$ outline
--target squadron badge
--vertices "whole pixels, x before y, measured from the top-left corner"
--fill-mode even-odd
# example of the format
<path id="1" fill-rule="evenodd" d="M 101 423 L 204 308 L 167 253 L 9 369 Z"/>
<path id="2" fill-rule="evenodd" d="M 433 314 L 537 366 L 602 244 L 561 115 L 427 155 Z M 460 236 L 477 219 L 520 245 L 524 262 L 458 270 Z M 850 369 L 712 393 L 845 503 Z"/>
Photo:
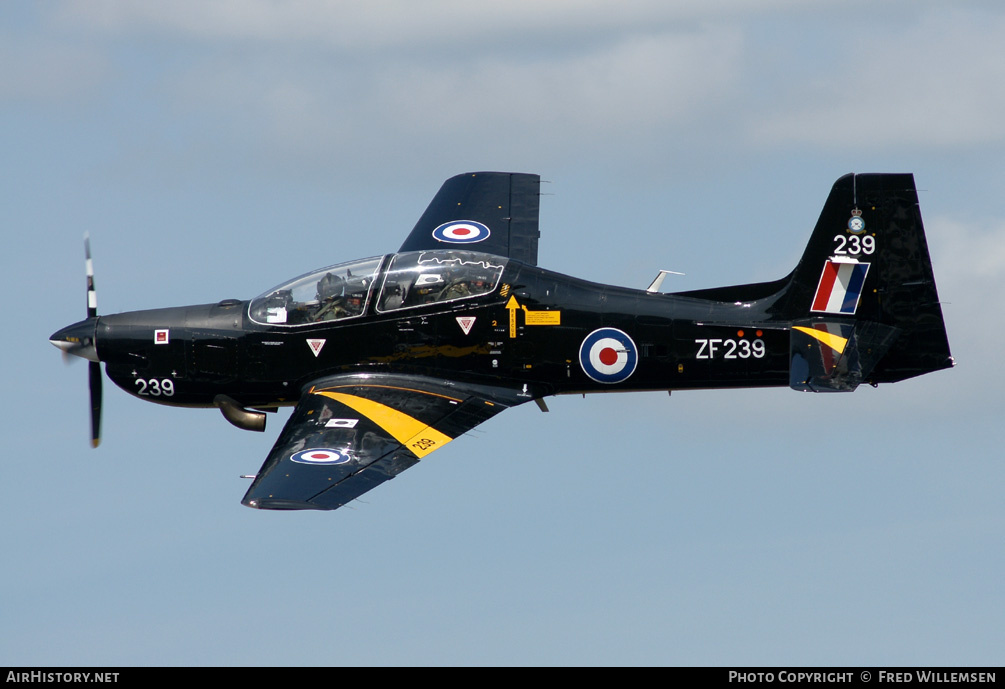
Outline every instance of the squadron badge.
<path id="1" fill-rule="evenodd" d="M 855 235 L 860 234 L 865 231 L 865 223 L 861 216 L 862 216 L 862 211 L 856 207 L 851 212 L 851 216 L 848 221 L 847 225 L 848 231 Z"/>

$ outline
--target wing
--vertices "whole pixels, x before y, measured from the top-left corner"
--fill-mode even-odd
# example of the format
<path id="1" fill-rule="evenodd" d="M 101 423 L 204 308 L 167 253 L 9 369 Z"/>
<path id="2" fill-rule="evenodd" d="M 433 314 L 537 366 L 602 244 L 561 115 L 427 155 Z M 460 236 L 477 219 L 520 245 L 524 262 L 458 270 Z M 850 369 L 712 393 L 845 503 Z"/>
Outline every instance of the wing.
<path id="1" fill-rule="evenodd" d="M 444 183 L 399 250 L 399 252 L 443 249 L 468 249 L 512 258 L 531 265 L 537 264 L 539 230 L 540 180 L 539 175 L 520 173 L 478 172 L 459 175 L 449 179 Z"/>
<path id="2" fill-rule="evenodd" d="M 459 384 L 413 376 L 369 374 L 336 376 L 318 380 L 306 390 L 242 502 L 246 506 L 264 509 L 336 509 L 417 463 L 422 458 L 501 411 L 531 399 L 511 389 Z"/>

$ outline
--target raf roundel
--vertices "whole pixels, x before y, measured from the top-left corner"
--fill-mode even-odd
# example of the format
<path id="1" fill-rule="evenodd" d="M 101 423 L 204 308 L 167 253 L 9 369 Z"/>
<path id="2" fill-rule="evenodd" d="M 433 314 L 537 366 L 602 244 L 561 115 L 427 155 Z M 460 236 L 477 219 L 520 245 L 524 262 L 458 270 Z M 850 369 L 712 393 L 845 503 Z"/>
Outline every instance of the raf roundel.
<path id="1" fill-rule="evenodd" d="M 454 221 L 442 224 L 433 230 L 432 234 L 435 239 L 443 242 L 464 244 L 482 242 L 492 234 L 487 226 L 479 222 L 468 220 Z"/>
<path id="2" fill-rule="evenodd" d="M 341 464 L 348 462 L 350 458 L 344 451 L 329 449 L 315 448 L 301 451 L 294 454 L 289 458 L 294 462 L 304 464 L 322 464 L 326 465 Z"/>
<path id="3" fill-rule="evenodd" d="M 627 379 L 633 374 L 638 362 L 638 353 L 636 345 L 628 335 L 620 330 L 612 328 L 601 328 L 592 332 L 584 339 L 579 351 L 579 360 L 582 368 L 586 375 L 595 381 L 608 384 L 619 383 Z"/>

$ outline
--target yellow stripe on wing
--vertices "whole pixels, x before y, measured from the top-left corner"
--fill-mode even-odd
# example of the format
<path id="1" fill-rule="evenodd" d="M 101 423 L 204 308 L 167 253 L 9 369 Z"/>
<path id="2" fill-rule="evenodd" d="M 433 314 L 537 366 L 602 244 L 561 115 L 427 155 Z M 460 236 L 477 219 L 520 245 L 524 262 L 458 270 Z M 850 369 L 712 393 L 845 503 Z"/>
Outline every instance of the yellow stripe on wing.
<path id="1" fill-rule="evenodd" d="M 344 393 L 320 391 L 315 393 L 335 400 L 351 408 L 386 430 L 392 437 L 417 456 L 421 458 L 450 442 L 451 438 L 415 418 L 381 403 L 364 398 Z"/>

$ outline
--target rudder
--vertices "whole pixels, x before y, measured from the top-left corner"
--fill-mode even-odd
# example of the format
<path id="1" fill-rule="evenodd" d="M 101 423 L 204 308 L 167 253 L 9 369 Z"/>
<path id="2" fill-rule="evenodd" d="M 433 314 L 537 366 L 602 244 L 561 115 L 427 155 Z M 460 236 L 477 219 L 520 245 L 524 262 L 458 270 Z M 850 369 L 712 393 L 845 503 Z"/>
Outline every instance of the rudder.
<path id="1" fill-rule="evenodd" d="M 792 320 L 792 350 L 791 387 L 803 390 L 851 390 L 861 382 L 892 382 L 953 366 L 919 206 L 913 174 L 848 174 L 834 184 L 804 254 L 772 310 L 774 316 Z M 842 344 L 841 351 L 832 351 L 834 342 Z M 845 334 L 829 340 L 828 332 Z"/>

